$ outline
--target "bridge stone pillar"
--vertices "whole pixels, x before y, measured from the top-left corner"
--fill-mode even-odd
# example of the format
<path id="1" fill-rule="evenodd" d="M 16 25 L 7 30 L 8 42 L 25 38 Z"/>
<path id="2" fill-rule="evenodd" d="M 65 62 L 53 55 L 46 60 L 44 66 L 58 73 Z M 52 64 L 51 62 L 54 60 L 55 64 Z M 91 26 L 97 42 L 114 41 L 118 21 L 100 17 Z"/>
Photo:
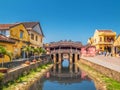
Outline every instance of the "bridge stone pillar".
<path id="1" fill-rule="evenodd" d="M 75 53 L 75 64 L 78 60 L 77 57 L 78 55 L 79 54 Z"/>
<path id="2" fill-rule="evenodd" d="M 59 62 L 61 65 L 61 59 L 62 61 L 61 57 L 61 53 L 59 53 Z"/>
<path id="3" fill-rule="evenodd" d="M 53 59 L 55 65 L 56 63 L 56 54 L 53 54 Z"/>
<path id="4" fill-rule="evenodd" d="M 73 73 L 73 64 L 70 64 L 69 69 L 70 73 Z"/>
<path id="5" fill-rule="evenodd" d="M 61 73 L 61 64 L 58 64 L 58 73 Z"/>
<path id="6" fill-rule="evenodd" d="M 75 65 L 75 73 L 78 73 L 78 68 L 76 64 Z"/>
<path id="7" fill-rule="evenodd" d="M 72 53 L 70 53 L 70 64 L 73 63 L 72 60 Z"/>
<path id="8" fill-rule="evenodd" d="M 55 75 L 56 71 L 56 64 L 54 64 L 53 67 L 53 72 Z"/>

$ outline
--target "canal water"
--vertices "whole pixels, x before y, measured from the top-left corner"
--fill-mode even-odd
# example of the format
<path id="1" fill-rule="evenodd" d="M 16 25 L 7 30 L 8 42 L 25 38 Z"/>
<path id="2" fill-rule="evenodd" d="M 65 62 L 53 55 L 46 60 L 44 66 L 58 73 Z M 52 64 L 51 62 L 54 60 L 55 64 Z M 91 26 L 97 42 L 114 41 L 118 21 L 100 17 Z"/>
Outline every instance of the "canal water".
<path id="1" fill-rule="evenodd" d="M 62 64 L 63 65 L 59 64 L 54 65 L 52 69 L 48 72 L 39 80 L 33 85 L 32 86 L 31 88 L 30 86 L 30 90 L 96 90 L 95 84 L 94 84 L 93 80 L 89 77 L 88 76 L 84 71 L 80 70 L 81 69 L 76 66 L 78 65 L 73 64 L 69 64 L 68 60 L 64 60 L 62 63 Z"/>

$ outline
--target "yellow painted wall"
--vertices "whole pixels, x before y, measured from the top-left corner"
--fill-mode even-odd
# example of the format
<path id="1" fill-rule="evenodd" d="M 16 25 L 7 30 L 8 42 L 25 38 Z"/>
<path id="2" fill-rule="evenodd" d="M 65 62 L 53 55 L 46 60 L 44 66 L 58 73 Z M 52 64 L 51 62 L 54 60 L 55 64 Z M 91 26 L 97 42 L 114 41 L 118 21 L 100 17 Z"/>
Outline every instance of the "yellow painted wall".
<path id="1" fill-rule="evenodd" d="M 8 43 L 3 42 L 5 43 L 1 42 L 0 42 L 0 45 L 6 48 L 8 51 L 13 52 L 14 50 L 13 45 L 14 47 L 14 44 Z M 9 57 L 5 55 L 4 62 L 9 62 L 10 60 L 10 58 Z M 2 62 L 2 58 L 0 58 L 0 64 Z"/>
<path id="2" fill-rule="evenodd" d="M 90 37 L 87 42 L 89 44 L 93 44 L 94 40 L 93 41 L 93 37 Z"/>
<path id="3" fill-rule="evenodd" d="M 115 51 L 115 47 L 119 52 L 119 48 L 117 47 L 120 47 L 120 34 L 115 41 L 113 45 L 114 46 L 112 50 L 113 57 L 114 56 L 120 57 L 118 56 L 120 55 L 116 52 Z"/>
<path id="4" fill-rule="evenodd" d="M 42 45 L 43 40 L 43 36 L 38 34 L 39 33 L 37 33 L 33 31 L 31 31 L 30 36 L 30 41 L 31 45 L 29 46 L 36 47 L 34 48 L 39 47 L 40 47 L 41 43 Z M 34 34 L 34 39 L 31 39 L 31 34 Z M 38 38 L 37 42 L 36 40 L 36 35 Z"/>
<path id="5" fill-rule="evenodd" d="M 10 37 L 15 39 L 25 41 L 29 41 L 29 38 L 28 33 L 23 24 L 19 24 L 11 28 L 10 29 Z M 22 40 L 20 37 L 20 31 L 23 31 L 24 32 Z"/>
<path id="6" fill-rule="evenodd" d="M 96 49 L 103 51 L 104 51 L 105 45 L 103 44 L 98 44 L 98 48 Z M 100 49 L 101 48 L 103 49 Z"/>
<path id="7" fill-rule="evenodd" d="M 21 51 L 21 47 L 22 48 L 26 46 L 27 46 L 27 44 L 21 41 L 16 41 L 15 45 L 13 46 L 14 50 L 13 55 L 14 53 L 14 57 L 19 56 L 20 57 L 22 49 Z"/>
<path id="8" fill-rule="evenodd" d="M 14 54 L 13 52 L 14 56 L 20 56 L 21 52 L 21 48 L 27 46 L 27 44 L 23 41 L 30 41 L 28 32 L 24 26 L 23 24 L 20 24 L 15 26 L 11 28 L 10 29 L 10 37 L 17 40 L 16 41 L 16 42 L 14 46 Z M 20 38 L 20 31 L 23 31 L 23 38 Z"/>
<path id="9" fill-rule="evenodd" d="M 115 39 L 114 46 L 120 46 L 120 34 L 116 40 Z"/>

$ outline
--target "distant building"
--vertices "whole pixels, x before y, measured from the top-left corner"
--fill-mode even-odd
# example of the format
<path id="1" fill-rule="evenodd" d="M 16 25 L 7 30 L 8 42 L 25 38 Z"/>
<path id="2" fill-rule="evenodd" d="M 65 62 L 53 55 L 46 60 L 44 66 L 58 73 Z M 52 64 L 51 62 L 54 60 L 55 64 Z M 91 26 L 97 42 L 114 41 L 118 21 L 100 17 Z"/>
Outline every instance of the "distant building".
<path id="1" fill-rule="evenodd" d="M 92 37 L 88 39 L 88 43 L 92 45 L 90 46 L 95 46 L 96 48 L 96 50 L 101 51 L 105 51 L 106 50 L 110 52 L 111 52 L 113 44 L 114 40 L 115 42 L 116 36 L 116 32 L 114 32 L 111 30 L 96 30 L 93 37 Z"/>
<path id="2" fill-rule="evenodd" d="M 87 46 L 82 47 L 81 50 L 81 55 L 84 56 L 90 57 L 91 56 L 95 56 L 96 54 L 96 50 L 95 46 L 85 45 Z"/>
<path id="3" fill-rule="evenodd" d="M 120 56 L 120 35 L 118 35 L 113 45 L 113 55 L 116 56 Z"/>

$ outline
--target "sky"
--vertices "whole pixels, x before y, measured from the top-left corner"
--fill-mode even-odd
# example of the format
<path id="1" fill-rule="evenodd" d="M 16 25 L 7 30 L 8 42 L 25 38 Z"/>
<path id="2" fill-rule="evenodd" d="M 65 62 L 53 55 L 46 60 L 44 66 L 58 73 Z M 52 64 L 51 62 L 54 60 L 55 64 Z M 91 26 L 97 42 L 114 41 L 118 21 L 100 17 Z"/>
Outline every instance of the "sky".
<path id="1" fill-rule="evenodd" d="M 120 35 L 120 0 L 0 0 L 0 23 L 7 23 L 24 22 L 28 22 L 35 21 L 40 22 L 41 26 L 45 36 L 44 41 L 44 43 L 47 43 L 55 41 L 66 40 L 79 41 L 83 43 L 84 44 L 86 44 L 89 37 L 93 36 L 94 33 L 96 29 L 110 29 L 116 32 L 118 36 L 119 33 Z"/>

